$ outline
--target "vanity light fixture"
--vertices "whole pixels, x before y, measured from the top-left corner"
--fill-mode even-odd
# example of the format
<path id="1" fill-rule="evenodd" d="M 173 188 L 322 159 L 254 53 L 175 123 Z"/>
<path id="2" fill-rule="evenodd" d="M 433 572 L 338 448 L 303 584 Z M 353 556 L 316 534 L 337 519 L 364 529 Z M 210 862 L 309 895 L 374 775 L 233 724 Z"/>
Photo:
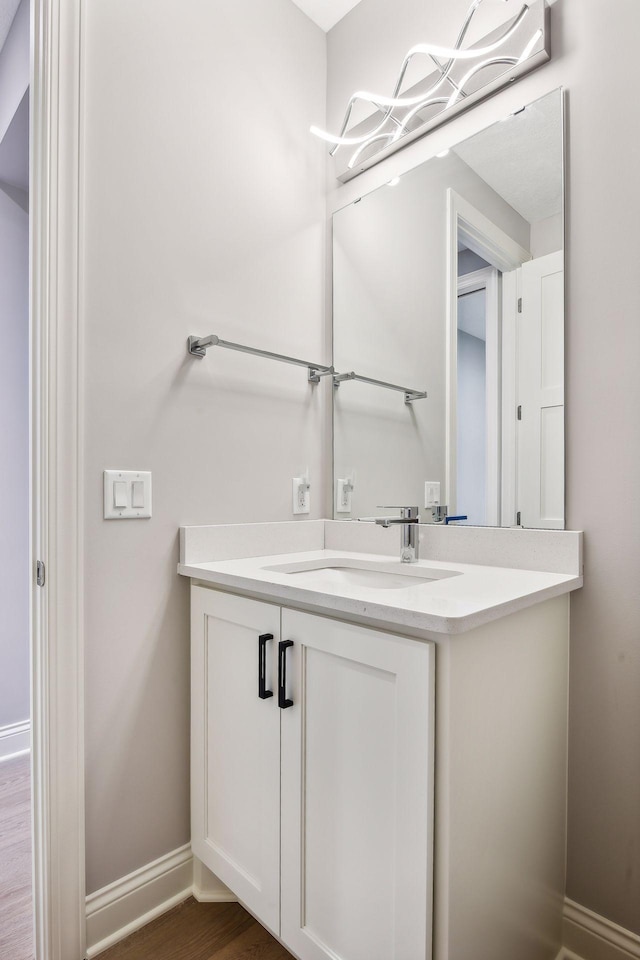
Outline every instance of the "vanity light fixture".
<path id="1" fill-rule="evenodd" d="M 464 48 L 462 44 L 476 13 L 485 0 L 473 0 L 453 47 L 427 43 L 416 44 L 406 54 L 391 96 L 367 91 L 356 91 L 349 100 L 339 133 L 335 134 L 312 125 L 310 132 L 332 145 L 329 155 L 334 156 L 344 147 L 355 147 L 338 179 L 346 181 L 446 120 L 550 59 L 547 0 L 525 1 L 516 16 L 476 44 Z M 408 90 L 402 91 L 409 65 L 417 57 L 426 57 L 436 69 Z M 366 120 L 350 126 L 356 104 L 365 104 L 375 110 Z"/>

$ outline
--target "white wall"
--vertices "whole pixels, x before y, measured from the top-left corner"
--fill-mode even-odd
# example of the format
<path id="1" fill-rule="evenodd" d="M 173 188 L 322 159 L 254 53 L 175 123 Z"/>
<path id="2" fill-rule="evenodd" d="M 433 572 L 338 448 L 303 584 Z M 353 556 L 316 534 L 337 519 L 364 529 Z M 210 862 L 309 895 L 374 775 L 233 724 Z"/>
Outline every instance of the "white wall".
<path id="1" fill-rule="evenodd" d="M 320 361 L 324 360 L 325 159 L 307 128 L 325 118 L 326 36 L 289 0 L 195 0 L 183 5 L 170 0 L 91 0 L 83 10 L 83 84 L 82 317 L 84 326 L 86 611 L 87 888 L 90 893 L 189 840 L 189 584 L 176 575 L 179 524 L 291 519 L 291 478 L 309 464 L 312 484 L 312 518 L 324 515 L 327 410 L 331 384 L 307 385 L 305 370 L 217 349 L 202 361 L 186 356 L 187 335 L 215 333 L 229 339 Z M 102 521 L 102 470 L 115 467 L 153 470 L 154 512 L 150 521 Z"/>
<path id="2" fill-rule="evenodd" d="M 333 210 L 560 85 L 567 87 L 568 116 L 566 385 L 567 445 L 567 527 L 585 530 L 585 587 L 571 600 L 570 783 L 567 894 L 576 901 L 640 935 L 640 697 L 640 665 L 638 580 L 640 575 L 640 512 L 635 508 L 640 481 L 640 435 L 638 431 L 640 332 L 635 306 L 640 299 L 637 169 L 640 129 L 621 90 L 635 88 L 640 9 L 634 0 L 623 0 L 606 8 L 597 0 L 559 0 L 551 7 L 552 62 L 344 186 L 331 184 L 328 207 Z M 423 38 L 451 42 L 468 6 L 467 1 L 364 0 L 329 33 L 329 129 L 338 125 L 346 99 L 355 88 L 388 89 L 405 50 Z M 602 479 L 607 501 L 594 494 L 594 483 Z M 605 63 L 615 63 L 616 70 L 602 69 Z"/>
<path id="3" fill-rule="evenodd" d="M 28 306 L 29 282 L 28 213 L 0 187 L 0 505 L 0 608 L 2 619 L 0 627 L 0 728 L 27 720 L 30 716 L 29 643 L 29 380 L 29 321 Z"/>

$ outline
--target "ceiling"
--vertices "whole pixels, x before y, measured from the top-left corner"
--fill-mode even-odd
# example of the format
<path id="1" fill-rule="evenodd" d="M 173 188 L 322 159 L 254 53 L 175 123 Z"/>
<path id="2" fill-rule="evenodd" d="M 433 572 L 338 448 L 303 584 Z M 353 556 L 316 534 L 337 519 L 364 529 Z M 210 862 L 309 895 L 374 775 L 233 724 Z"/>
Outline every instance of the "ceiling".
<path id="1" fill-rule="evenodd" d="M 0 51 L 3 47 L 20 2 L 20 0 L 0 0 Z"/>
<path id="2" fill-rule="evenodd" d="M 359 0 L 292 0 L 296 5 L 311 19 L 326 32 L 330 29 L 361 1 Z"/>

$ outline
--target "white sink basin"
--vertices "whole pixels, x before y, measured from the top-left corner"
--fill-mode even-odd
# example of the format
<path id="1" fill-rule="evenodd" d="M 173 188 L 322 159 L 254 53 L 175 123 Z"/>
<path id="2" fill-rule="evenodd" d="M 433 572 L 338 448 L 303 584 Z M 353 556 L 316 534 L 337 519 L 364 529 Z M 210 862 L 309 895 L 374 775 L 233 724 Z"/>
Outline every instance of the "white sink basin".
<path id="1" fill-rule="evenodd" d="M 327 587 L 343 587 L 347 586 L 374 589 L 402 589 L 424 585 L 437 580 L 459 575 L 457 572 L 400 563 L 400 561 L 381 562 L 342 558 L 329 558 L 319 561 L 306 561 L 268 566 L 265 570 L 291 575 L 299 585 L 306 584 L 320 588 Z"/>

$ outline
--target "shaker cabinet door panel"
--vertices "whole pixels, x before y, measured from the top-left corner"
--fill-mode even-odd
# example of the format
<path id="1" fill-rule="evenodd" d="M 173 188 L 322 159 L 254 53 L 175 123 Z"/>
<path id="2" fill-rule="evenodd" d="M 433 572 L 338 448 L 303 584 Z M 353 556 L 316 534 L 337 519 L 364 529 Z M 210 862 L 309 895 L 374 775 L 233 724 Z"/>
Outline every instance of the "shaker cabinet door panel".
<path id="1" fill-rule="evenodd" d="M 287 695 L 294 705 L 282 711 L 281 934 L 284 943 L 306 960 L 427 960 L 431 955 L 431 901 L 433 761 L 433 646 L 291 610 L 283 610 L 283 639 L 294 641 L 287 653 Z"/>
<path id="2" fill-rule="evenodd" d="M 277 700 L 277 645 L 280 638 L 280 607 L 197 587 L 192 587 L 192 846 L 195 855 L 238 895 L 239 899 L 274 933 L 279 934 L 280 711 Z M 260 656 L 263 664 L 264 682 L 260 688 Z"/>

